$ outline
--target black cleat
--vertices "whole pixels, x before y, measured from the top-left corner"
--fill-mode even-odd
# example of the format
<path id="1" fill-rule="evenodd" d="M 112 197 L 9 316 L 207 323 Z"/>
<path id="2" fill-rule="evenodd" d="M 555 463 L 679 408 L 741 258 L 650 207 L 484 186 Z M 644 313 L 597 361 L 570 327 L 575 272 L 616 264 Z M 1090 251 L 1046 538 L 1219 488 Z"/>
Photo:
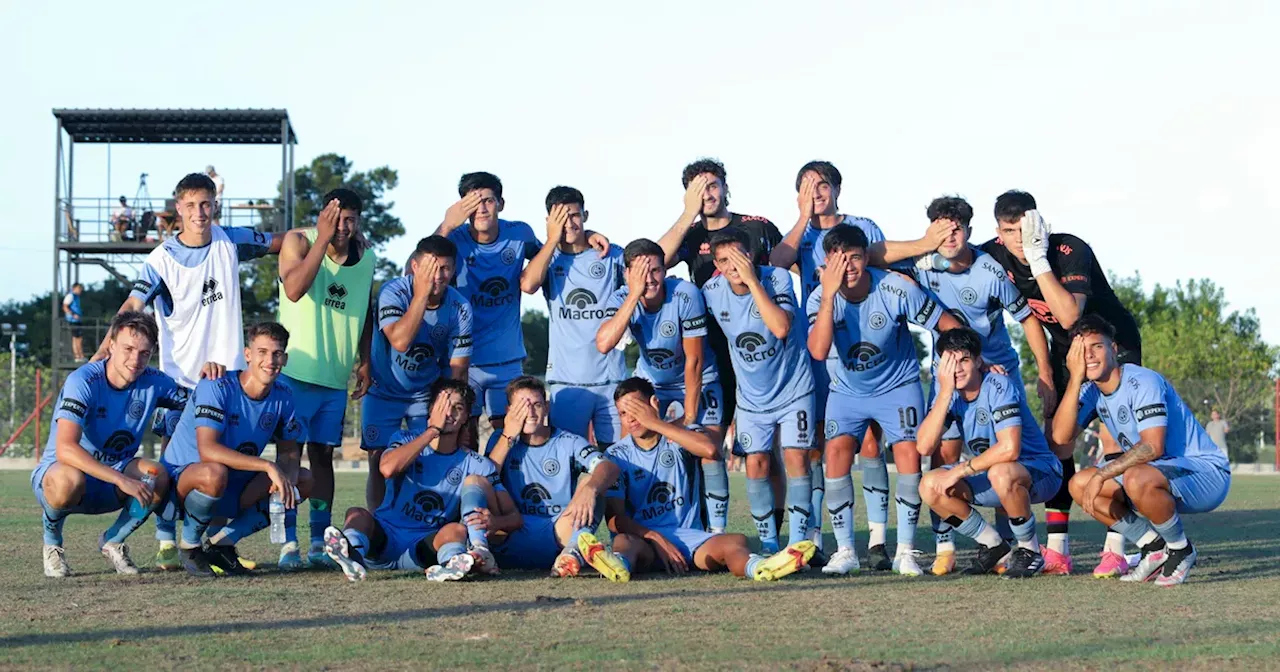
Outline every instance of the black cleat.
<path id="1" fill-rule="evenodd" d="M 964 573 L 968 575 L 980 575 L 993 573 L 1000 560 L 1010 552 L 1010 546 L 1002 540 L 998 546 L 992 547 L 979 546 L 976 557 Z"/>
<path id="2" fill-rule="evenodd" d="M 887 571 L 892 569 L 892 561 L 888 555 L 884 544 L 872 546 L 868 550 L 868 568 L 872 570 L 881 571 Z"/>
<path id="3" fill-rule="evenodd" d="M 807 568 L 820 569 L 826 565 L 828 560 L 826 555 L 820 550 L 815 550 L 814 554 L 806 564 Z"/>
<path id="4" fill-rule="evenodd" d="M 1042 554 L 1020 547 L 1013 550 L 1012 555 L 1006 570 L 1001 577 L 1005 579 L 1021 579 L 1033 577 L 1041 572 L 1044 566 L 1044 560 Z"/>
<path id="5" fill-rule="evenodd" d="M 181 565 L 187 572 L 191 576 L 202 578 L 213 578 L 215 574 L 210 565 L 207 557 L 201 548 L 193 548 L 189 549 L 179 548 L 179 558 Z"/>
<path id="6" fill-rule="evenodd" d="M 238 554 L 234 545 L 214 545 L 206 541 L 202 549 L 211 567 L 216 571 L 225 575 L 247 575 L 251 573 L 241 565 Z"/>

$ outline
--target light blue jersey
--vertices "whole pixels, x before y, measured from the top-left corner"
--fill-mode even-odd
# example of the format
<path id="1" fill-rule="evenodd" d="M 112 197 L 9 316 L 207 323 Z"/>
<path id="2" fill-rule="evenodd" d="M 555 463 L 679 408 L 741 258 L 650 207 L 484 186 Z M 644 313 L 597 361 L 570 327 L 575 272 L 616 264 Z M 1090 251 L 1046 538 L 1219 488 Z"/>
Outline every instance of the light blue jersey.
<path id="1" fill-rule="evenodd" d="M 703 296 L 691 282 L 668 276 L 664 281 L 664 299 L 658 311 L 648 312 L 641 303 L 637 306 L 629 321 L 630 333 L 639 346 L 641 355 L 636 368 L 636 375 L 647 379 L 657 388 L 683 388 L 685 358 L 683 338 L 707 337 L 706 312 Z M 713 351 L 707 347 L 704 339 L 704 356 L 703 383 L 718 381 L 718 372 Z M 622 286 L 610 298 L 606 309 L 616 311 L 623 305 L 629 290 Z"/>
<path id="2" fill-rule="evenodd" d="M 629 435 L 608 449 L 607 455 L 620 469 L 619 479 L 605 496 L 624 500 L 627 515 L 647 528 L 682 528 L 705 530 L 700 459 L 665 437 L 660 437 L 654 448 L 644 449 L 636 445 L 633 436 Z"/>
<path id="3" fill-rule="evenodd" d="M 173 305 L 169 292 L 158 270 L 147 264 L 143 264 L 129 296 L 141 300 L 145 305 L 155 302 L 159 312 L 166 316 L 172 313 Z M 240 261 L 249 261 L 269 254 L 274 234 L 247 227 L 220 227 L 235 246 Z M 203 263 L 211 246 L 189 247 L 180 242 L 177 235 L 164 240 L 161 246 L 179 265 L 190 268 Z"/>
<path id="4" fill-rule="evenodd" d="M 412 299 L 413 275 L 387 281 L 379 291 L 376 304 L 377 320 L 371 347 L 371 373 L 373 384 L 369 394 L 385 399 L 403 401 L 421 401 L 427 398 L 430 386 L 438 379 L 449 374 L 450 359 L 470 357 L 472 353 L 472 308 L 460 292 L 452 287 L 448 287 L 439 307 L 425 310 L 414 341 L 404 353 L 393 348 L 383 330 L 403 317 Z"/>
<path id="5" fill-rule="evenodd" d="M 375 512 L 375 517 L 380 521 L 387 521 L 402 533 L 409 532 L 417 536 L 423 536 L 436 532 L 447 523 L 460 521 L 461 490 L 466 477 L 473 475 L 484 477 L 499 491 L 503 490 L 496 467 L 491 461 L 475 452 L 460 448 L 449 454 L 437 453 L 428 446 L 424 448 L 415 461 L 400 474 L 386 482 L 386 491 L 382 502 Z M 392 437 L 387 451 L 393 450 L 415 439 L 417 434 L 402 430 Z"/>
<path id="6" fill-rule="evenodd" d="M 914 283 L 894 273 L 868 268 L 871 286 L 868 296 L 858 303 L 851 303 L 839 293 L 835 294 L 833 311 L 834 331 L 833 347 L 838 351 L 840 365 L 833 368 L 831 390 L 850 396 L 859 397 L 881 395 L 903 385 L 919 381 L 919 369 L 914 342 L 908 327 L 909 322 L 930 330 L 935 328 L 943 312 L 939 305 Z M 815 321 L 821 302 L 821 293 L 814 293 L 809 298 L 807 309 L 809 322 Z"/>
<path id="7" fill-rule="evenodd" d="M 1166 427 L 1166 433 L 1162 458 L 1190 458 L 1207 460 L 1225 469 L 1229 469 L 1229 460 L 1223 449 L 1215 444 L 1172 386 L 1158 372 L 1133 364 L 1123 364 L 1120 369 L 1121 381 L 1119 387 L 1109 395 L 1101 393 L 1096 384 L 1087 381 L 1080 390 L 1078 423 L 1082 428 L 1099 417 L 1123 450 L 1127 451 L 1140 442 L 1140 431 L 1156 427 Z"/>
<path id="8" fill-rule="evenodd" d="M 547 442 L 539 446 L 532 446 L 522 441 L 511 447 L 505 462 L 501 467 L 501 481 L 513 499 L 517 510 L 524 516 L 557 517 L 572 500 L 580 475 L 589 473 L 607 459 L 599 449 L 591 445 L 581 436 L 560 430 L 554 430 Z"/>
<path id="9" fill-rule="evenodd" d="M 556 385 L 602 385 L 620 382 L 625 376 L 625 362 L 623 352 L 615 348 L 607 354 L 600 354 L 594 345 L 599 326 L 617 310 L 607 308 L 609 298 L 626 283 L 622 248 L 612 244 L 608 253 L 603 259 L 591 248 L 575 255 L 557 249 L 553 254 L 543 286 L 543 292 L 549 307 L 549 349 L 546 373 L 547 384 Z"/>
<path id="10" fill-rule="evenodd" d="M 797 311 L 790 273 L 783 269 L 765 266 L 756 268 L 762 284 L 776 305 L 791 316 L 791 324 L 786 339 L 778 339 L 767 327 L 751 293 L 737 295 L 724 275 L 713 276 L 702 288 L 707 310 L 726 335 L 735 376 L 738 408 L 749 412 L 764 413 L 781 408 L 800 398 L 813 394 L 812 364 L 807 349 L 807 322 Z"/>
<path id="11" fill-rule="evenodd" d="M 1003 312 L 1008 311 L 1013 319 L 1020 322 L 1032 314 L 1026 300 L 1009 279 L 1005 270 L 995 259 L 975 248 L 970 247 L 975 258 L 969 268 L 959 273 L 912 268 L 916 279 L 932 298 L 964 325 L 976 331 L 982 340 L 982 356 L 984 360 L 1003 366 L 1009 372 L 1020 371 L 1019 358 L 1011 343 L 1003 318 Z"/>
<path id="12" fill-rule="evenodd" d="M 802 235 L 796 261 L 801 279 L 801 304 L 807 305 L 809 296 L 820 287 L 820 272 L 826 261 L 826 254 L 823 248 L 823 241 L 831 229 L 822 229 L 814 226 L 811 220 Z M 887 240 L 880 228 L 872 219 L 844 214 L 841 224 L 846 224 L 861 229 L 866 236 L 870 246 Z"/>
<path id="13" fill-rule="evenodd" d="M 68 376 L 53 408 L 52 429 L 38 467 L 43 467 L 56 461 L 57 422 L 67 420 L 81 427 L 80 445 L 99 462 L 112 467 L 129 461 L 136 456 L 144 432 L 151 424 L 156 407 L 181 411 L 187 403 L 188 391 L 159 370 L 149 367 L 128 387 L 116 390 L 108 381 L 105 369 L 108 359 L 83 365 Z"/>
<path id="14" fill-rule="evenodd" d="M 487 367 L 523 361 L 526 355 L 520 321 L 520 279 L 524 261 L 532 259 L 542 246 L 529 225 L 523 222 L 498 220 L 498 237 L 490 243 L 480 244 L 474 239 L 468 225 L 460 226 L 447 236 L 458 248 L 457 271 L 454 284 L 473 308 L 474 366 Z"/>
<path id="15" fill-rule="evenodd" d="M 1021 427 L 1021 446 L 1018 463 L 1053 463 L 1059 460 L 1049 448 L 1042 430 L 1027 403 L 1021 382 L 1010 376 L 989 371 L 984 375 L 978 396 L 972 401 L 967 401 L 959 391 L 953 392 L 949 407 L 949 422 L 954 420 L 959 428 L 959 436 L 952 435 L 943 438 L 962 438 L 972 455 L 979 455 L 998 443 L 997 432 L 1012 427 Z"/>
<path id="16" fill-rule="evenodd" d="M 215 429 L 223 446 L 242 454 L 256 457 L 260 456 L 269 442 L 297 441 L 302 432 L 301 423 L 295 418 L 293 401 L 289 388 L 279 381 L 274 382 L 264 399 L 256 400 L 249 397 L 242 388 L 239 371 L 230 371 L 217 380 L 201 380 L 179 421 L 174 435 L 163 454 L 162 463 L 172 472 L 174 467 L 181 467 L 201 461 L 197 444 L 196 430 L 203 427 Z"/>

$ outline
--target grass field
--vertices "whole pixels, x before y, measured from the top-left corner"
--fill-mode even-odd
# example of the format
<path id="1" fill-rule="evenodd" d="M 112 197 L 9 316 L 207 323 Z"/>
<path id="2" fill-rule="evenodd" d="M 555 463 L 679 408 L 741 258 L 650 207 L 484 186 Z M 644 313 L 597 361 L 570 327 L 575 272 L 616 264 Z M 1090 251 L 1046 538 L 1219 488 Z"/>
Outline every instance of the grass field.
<path id="1" fill-rule="evenodd" d="M 362 584 L 347 584 L 336 571 L 277 575 L 270 566 L 252 578 L 207 580 L 149 570 L 133 578 L 112 574 L 93 546 L 108 517 L 73 516 L 66 525 L 68 560 L 76 574 L 67 580 L 46 579 L 41 573 L 41 526 L 26 472 L 0 471 L 0 536 L 6 556 L 0 574 L 0 667 L 87 667 L 127 669 L 190 667 L 357 668 L 367 669 L 469 667 L 671 668 L 675 667 L 832 669 L 1167 667 L 1202 669 L 1280 668 L 1280 477 L 1237 477 L 1228 501 L 1215 513 L 1188 517 L 1187 530 L 1200 549 L 1200 563 L 1190 583 L 1175 590 L 1095 580 L 1085 574 L 1014 582 L 991 577 L 904 578 L 880 572 L 833 579 L 813 572 L 772 584 L 755 584 L 723 574 L 675 578 L 654 575 L 616 586 L 594 577 L 552 581 L 540 573 L 509 572 L 497 579 L 457 584 L 430 584 L 417 574 L 374 573 Z M 1078 574 L 1090 570 L 1103 530 L 1077 512 L 1072 529 Z M 339 509 L 363 498 L 363 477 L 339 473 Z M 273 562 L 276 553 L 262 532 L 240 545 L 245 556 Z M 132 538 L 135 561 L 149 561 L 155 549 L 150 523 Z M 736 478 L 731 519 L 742 529 L 747 521 L 741 478 Z M 917 531 L 917 546 L 933 549 L 926 524 Z M 865 539 L 865 520 L 859 515 L 860 545 Z"/>

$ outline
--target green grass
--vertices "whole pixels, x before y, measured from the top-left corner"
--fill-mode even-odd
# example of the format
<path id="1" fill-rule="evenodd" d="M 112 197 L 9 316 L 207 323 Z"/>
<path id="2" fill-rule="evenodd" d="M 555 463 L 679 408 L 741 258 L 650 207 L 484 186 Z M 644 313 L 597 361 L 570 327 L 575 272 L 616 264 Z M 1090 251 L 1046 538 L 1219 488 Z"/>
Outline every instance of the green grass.
<path id="1" fill-rule="evenodd" d="M 66 525 L 68 560 L 77 574 L 66 580 L 45 579 L 41 571 L 41 525 L 25 472 L 0 471 L 0 533 L 5 559 L 0 574 L 0 667 L 170 668 L 174 667 L 395 668 L 490 667 L 665 668 L 690 666 L 720 668 L 893 669 L 905 667 L 1020 668 L 1188 667 L 1198 669 L 1263 668 L 1280 666 L 1280 518 L 1277 477 L 1237 477 L 1225 506 L 1213 513 L 1187 517 L 1187 530 L 1200 549 L 1200 563 L 1189 584 L 1176 589 L 1095 580 L 1086 575 L 1013 582 L 990 577 L 905 578 L 879 572 L 834 579 L 813 572 L 763 586 L 723 574 L 682 577 L 648 576 L 617 586 L 594 577 L 552 581 L 539 573 L 508 572 L 498 579 L 456 584 L 428 584 L 420 575 L 374 572 L 364 584 L 347 584 L 336 571 L 278 575 L 270 567 L 251 578 L 203 581 L 149 570 L 133 578 L 111 574 L 93 546 L 108 517 L 73 516 Z M 1077 511 L 1072 532 L 1078 572 L 1088 572 L 1101 543 L 1102 529 Z M 363 499 L 363 479 L 356 474 L 339 474 L 339 509 Z M 263 532 L 241 544 L 243 554 L 259 560 L 275 560 Z M 134 557 L 142 564 L 155 550 L 150 523 L 133 538 Z M 741 530 L 747 519 L 740 477 L 734 483 L 732 519 Z M 918 547 L 933 548 L 926 524 L 917 531 Z"/>

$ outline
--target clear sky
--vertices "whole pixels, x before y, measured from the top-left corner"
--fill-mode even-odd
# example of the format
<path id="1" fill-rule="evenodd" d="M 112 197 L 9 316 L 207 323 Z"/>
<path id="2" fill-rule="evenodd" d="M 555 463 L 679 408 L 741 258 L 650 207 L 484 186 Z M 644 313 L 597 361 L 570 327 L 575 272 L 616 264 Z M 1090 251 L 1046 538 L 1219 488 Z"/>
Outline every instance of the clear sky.
<path id="1" fill-rule="evenodd" d="M 583 189 L 593 226 L 618 242 L 660 235 L 680 213 L 682 165 L 705 154 L 726 162 L 733 210 L 772 218 L 784 232 L 796 221 L 794 173 L 807 159 L 831 159 L 845 175 L 841 210 L 874 218 L 893 239 L 919 236 L 928 200 L 943 193 L 961 193 L 975 206 L 975 240 L 993 233 L 993 198 L 1008 188 L 1028 189 L 1055 230 L 1075 233 L 1091 243 L 1105 268 L 1125 276 L 1139 270 L 1148 284 L 1207 275 L 1222 286 L 1234 308 L 1257 307 L 1267 340 L 1280 344 L 1280 303 L 1275 287 L 1280 201 L 1280 89 L 1278 85 L 1280 5 L 1265 2 L 881 3 L 666 2 L 662 3 L 314 3 L 74 3 L 0 3 L 5 102 L 0 108 L 0 167 L 7 235 L 0 249 L 0 300 L 24 299 L 51 286 L 54 108 L 287 107 L 299 137 L 298 164 L 326 151 L 344 154 L 362 168 L 387 164 L 399 170 L 401 184 L 391 195 L 409 233 L 389 250 L 398 261 L 439 222 L 462 172 L 487 169 L 504 179 L 508 218 L 524 219 L 543 232 L 545 192 L 558 183 Z M 105 149 L 85 144 L 76 153 L 76 196 L 134 195 L 139 172 L 151 173 L 151 195 L 162 196 L 185 173 L 216 163 L 232 198 L 270 195 L 281 170 L 276 148 L 114 146 L 108 194 Z"/>

